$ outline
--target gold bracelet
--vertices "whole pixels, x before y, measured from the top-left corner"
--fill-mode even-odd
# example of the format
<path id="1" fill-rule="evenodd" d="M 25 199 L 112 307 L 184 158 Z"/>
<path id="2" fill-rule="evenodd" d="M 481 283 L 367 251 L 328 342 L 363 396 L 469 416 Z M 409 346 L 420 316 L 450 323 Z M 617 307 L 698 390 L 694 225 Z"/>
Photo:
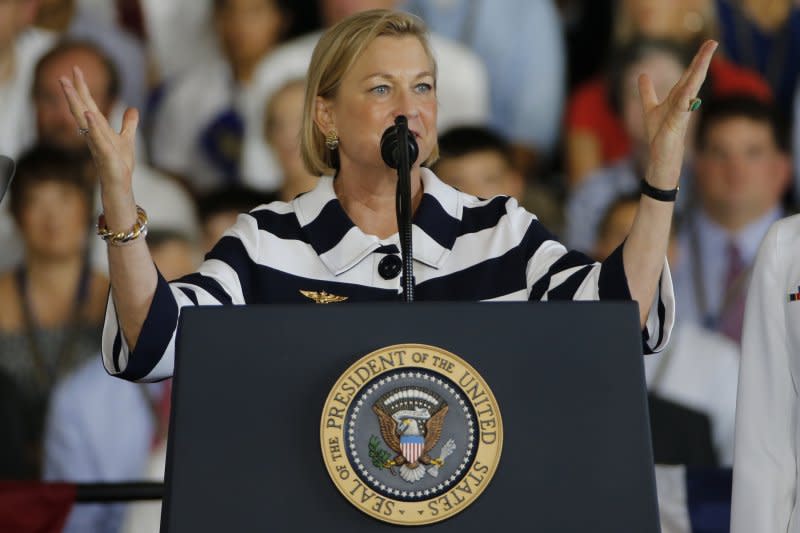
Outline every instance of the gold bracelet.
<path id="1" fill-rule="evenodd" d="M 148 219 L 147 214 L 144 209 L 137 205 L 136 207 L 137 213 L 137 221 L 129 231 L 113 232 L 107 228 L 104 214 L 100 214 L 98 218 L 97 229 L 97 235 L 109 245 L 118 246 L 123 246 L 129 244 L 141 237 L 146 237 L 148 230 Z"/>

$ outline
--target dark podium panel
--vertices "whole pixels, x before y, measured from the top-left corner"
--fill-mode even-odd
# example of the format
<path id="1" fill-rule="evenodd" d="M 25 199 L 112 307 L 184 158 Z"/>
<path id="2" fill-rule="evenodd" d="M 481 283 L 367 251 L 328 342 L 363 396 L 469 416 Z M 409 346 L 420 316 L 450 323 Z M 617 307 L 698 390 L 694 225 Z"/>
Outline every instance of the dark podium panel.
<path id="1" fill-rule="evenodd" d="M 355 360 L 377 349 L 398 343 L 422 343 L 437 346 L 467 360 L 489 384 L 500 406 L 504 429 L 504 444 L 498 470 L 485 492 L 467 509 L 449 520 L 413 530 L 445 532 L 502 531 L 645 533 L 659 531 L 637 308 L 633 303 L 544 303 L 458 303 L 283 305 L 186 309 L 181 320 L 167 466 L 167 490 L 161 528 L 171 533 L 295 531 L 368 532 L 403 529 L 380 522 L 358 511 L 339 493 L 326 472 L 320 449 L 320 421 L 325 398 L 336 380 Z"/>

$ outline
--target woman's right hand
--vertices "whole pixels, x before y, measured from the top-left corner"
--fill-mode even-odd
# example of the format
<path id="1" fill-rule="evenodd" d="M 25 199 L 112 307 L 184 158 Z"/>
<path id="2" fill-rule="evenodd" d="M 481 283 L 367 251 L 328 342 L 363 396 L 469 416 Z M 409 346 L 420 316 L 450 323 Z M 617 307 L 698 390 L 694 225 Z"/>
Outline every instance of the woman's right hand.
<path id="1" fill-rule="evenodd" d="M 135 157 L 135 139 L 139 113 L 134 109 L 128 109 L 125 113 L 121 130 L 117 132 L 111 127 L 92 97 L 80 69 L 74 66 L 72 80 L 67 77 L 59 78 L 77 128 L 84 134 L 99 176 L 106 227 L 114 232 L 129 231 L 137 221 L 137 212 L 132 187 L 132 179 Z M 123 334 L 130 348 L 135 347 L 155 294 L 159 277 L 144 238 L 138 238 L 128 246 L 108 246 L 109 271 L 115 310 Z"/>
<path id="2" fill-rule="evenodd" d="M 135 141 L 138 122 L 138 112 L 133 107 L 126 110 L 120 132 L 115 132 L 97 106 L 88 88 L 81 70 L 74 66 L 72 80 L 65 76 L 61 77 L 60 81 L 72 115 L 79 131 L 89 130 L 84 135 L 93 158 L 99 177 L 106 221 L 110 229 L 121 230 L 131 227 L 136 220 L 136 212 L 132 189 L 132 177 L 135 161 Z"/>

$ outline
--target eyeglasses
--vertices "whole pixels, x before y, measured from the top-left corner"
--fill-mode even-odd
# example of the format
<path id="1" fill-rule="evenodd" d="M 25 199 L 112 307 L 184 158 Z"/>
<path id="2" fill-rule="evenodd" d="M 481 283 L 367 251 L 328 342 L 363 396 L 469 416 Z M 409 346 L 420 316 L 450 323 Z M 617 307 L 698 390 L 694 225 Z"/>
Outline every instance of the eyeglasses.
<path id="1" fill-rule="evenodd" d="M 0 155 L 0 202 L 2 201 L 8 189 L 15 172 L 15 163 L 11 158 Z"/>

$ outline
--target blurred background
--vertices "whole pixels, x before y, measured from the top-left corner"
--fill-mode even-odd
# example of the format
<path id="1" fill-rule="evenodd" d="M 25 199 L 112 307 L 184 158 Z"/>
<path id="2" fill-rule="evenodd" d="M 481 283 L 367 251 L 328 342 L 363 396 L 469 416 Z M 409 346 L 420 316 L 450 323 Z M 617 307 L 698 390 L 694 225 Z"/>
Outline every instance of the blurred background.
<path id="1" fill-rule="evenodd" d="M 11 523 L 18 531 L 157 532 L 160 504 L 75 504 L 74 486 L 64 485 L 42 506 L 20 495 L 43 490 L 40 481 L 93 482 L 163 479 L 171 382 L 135 384 L 109 378 L 100 364 L 99 341 L 108 293 L 104 243 L 91 236 L 100 208 L 96 172 L 62 95 L 58 78 L 79 65 L 102 112 L 116 125 L 129 105 L 142 112 L 133 192 L 150 217 L 149 245 L 159 269 L 170 279 L 192 271 L 239 213 L 269 201 L 289 201 L 314 187 L 317 178 L 304 170 L 298 149 L 306 71 L 313 48 L 325 28 L 358 11 L 376 8 L 407 10 L 427 21 L 438 63 L 440 159 L 433 168 L 440 178 L 463 191 L 486 199 L 500 193 L 514 196 L 569 246 L 603 260 L 626 236 L 636 212 L 638 184 L 649 157 L 636 83 L 640 73 L 650 74 L 660 98 L 665 97 L 705 38 L 721 42 L 701 94 L 704 104 L 692 123 L 669 256 L 676 292 L 678 320 L 670 348 L 645 360 L 663 531 L 727 531 L 737 374 L 744 299 L 758 245 L 772 222 L 797 210 L 800 200 L 800 142 L 791 135 L 800 117 L 800 5 L 789 0 L 0 0 L 0 153 L 17 161 L 17 175 L 0 207 L 0 480 L 0 529 Z"/>

